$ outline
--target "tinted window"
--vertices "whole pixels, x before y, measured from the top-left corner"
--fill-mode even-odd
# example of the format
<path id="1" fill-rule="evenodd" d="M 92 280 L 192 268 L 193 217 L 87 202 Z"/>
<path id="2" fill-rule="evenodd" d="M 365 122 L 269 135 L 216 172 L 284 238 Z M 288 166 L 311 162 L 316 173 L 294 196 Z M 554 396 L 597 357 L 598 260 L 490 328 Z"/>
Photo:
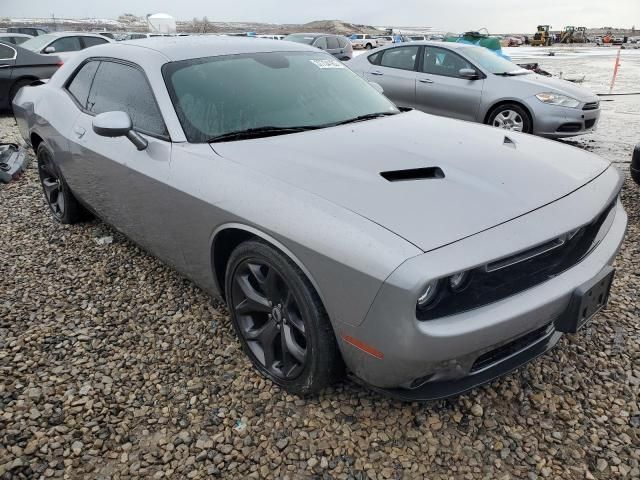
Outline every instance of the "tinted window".
<path id="1" fill-rule="evenodd" d="M 158 135 L 166 135 L 166 129 L 152 92 L 143 73 L 135 67 L 109 61 L 102 61 L 97 71 L 89 96 L 87 106 L 88 110 L 96 114 L 112 111 L 124 111 L 130 115 L 134 128 L 143 132 Z"/>
<path id="2" fill-rule="evenodd" d="M 96 37 L 82 37 L 82 39 L 84 43 L 84 48 L 88 48 L 89 47 L 106 43 L 108 43 L 108 41 L 104 39 Z"/>
<path id="3" fill-rule="evenodd" d="M 313 45 L 318 48 L 325 50 L 329 47 L 327 45 L 327 41 L 326 37 L 320 37 L 316 39 Z"/>
<path id="4" fill-rule="evenodd" d="M 340 49 L 338 41 L 336 37 L 327 37 L 327 41 L 328 49 Z"/>
<path id="5" fill-rule="evenodd" d="M 86 103 L 90 88 L 97 69 L 100 62 L 96 61 L 91 61 L 82 66 L 78 72 L 76 73 L 68 87 L 68 90 L 83 108 L 86 108 Z"/>
<path id="6" fill-rule="evenodd" d="M 299 43 L 303 43 L 311 45 L 315 41 L 315 37 L 309 35 L 299 34 L 293 34 L 285 37 L 284 40 L 291 41 Z"/>
<path id="7" fill-rule="evenodd" d="M 16 52 L 10 47 L 6 45 L 0 44 L 0 59 L 13 59 Z"/>
<path id="8" fill-rule="evenodd" d="M 465 68 L 475 68 L 461 57 L 451 51 L 444 49 L 432 47 L 425 47 L 424 51 L 422 71 L 426 73 L 444 76 L 455 77 L 459 77 L 459 70 Z"/>
<path id="9" fill-rule="evenodd" d="M 362 115 L 382 112 L 397 113 L 397 109 L 384 97 L 368 86 L 364 80 L 331 56 L 319 51 L 242 54 L 187 60 L 164 64 L 163 72 L 175 109 L 189 142 L 205 142 L 214 137 L 227 133 L 268 126 L 283 127 L 321 127 Z"/>
<path id="10" fill-rule="evenodd" d="M 382 56 L 383 52 L 378 52 L 368 56 L 368 60 L 371 64 L 378 65 L 380 64 L 380 60 Z"/>
<path id="11" fill-rule="evenodd" d="M 56 53 L 64 52 L 77 51 L 82 49 L 80 44 L 79 37 L 63 37 L 53 42 L 50 46 L 54 47 Z"/>
<path id="12" fill-rule="evenodd" d="M 414 46 L 410 47 L 402 47 L 389 49 L 382 52 L 382 57 L 380 63 L 381 66 L 406 70 L 414 70 L 417 54 L 420 47 Z"/>

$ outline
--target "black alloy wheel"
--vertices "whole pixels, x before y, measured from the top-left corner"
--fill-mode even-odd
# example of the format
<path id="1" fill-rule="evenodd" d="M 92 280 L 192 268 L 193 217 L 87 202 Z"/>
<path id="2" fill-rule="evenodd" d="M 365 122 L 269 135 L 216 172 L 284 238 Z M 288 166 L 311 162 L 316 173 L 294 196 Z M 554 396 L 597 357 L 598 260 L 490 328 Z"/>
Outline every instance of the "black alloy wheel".
<path id="1" fill-rule="evenodd" d="M 286 256 L 270 245 L 258 240 L 250 240 L 238 246 L 232 254 L 228 262 L 225 281 L 226 297 L 234 327 L 246 354 L 261 373 L 291 393 L 304 394 L 316 392 L 338 379 L 342 371 L 342 362 L 331 324 L 319 297 L 302 271 Z"/>
<path id="2" fill-rule="evenodd" d="M 38 172 L 46 201 L 55 219 L 64 224 L 72 224 L 80 221 L 88 216 L 88 212 L 77 201 L 68 187 L 54 162 L 52 153 L 48 147 L 42 142 L 37 149 Z"/>
<path id="3" fill-rule="evenodd" d="M 233 291 L 234 307 L 242 335 L 254 355 L 271 374 L 286 380 L 295 379 L 301 372 L 305 363 L 307 354 L 307 342 L 305 325 L 297 302 L 290 288 L 274 267 L 257 260 L 246 260 L 237 267 L 234 278 Z"/>

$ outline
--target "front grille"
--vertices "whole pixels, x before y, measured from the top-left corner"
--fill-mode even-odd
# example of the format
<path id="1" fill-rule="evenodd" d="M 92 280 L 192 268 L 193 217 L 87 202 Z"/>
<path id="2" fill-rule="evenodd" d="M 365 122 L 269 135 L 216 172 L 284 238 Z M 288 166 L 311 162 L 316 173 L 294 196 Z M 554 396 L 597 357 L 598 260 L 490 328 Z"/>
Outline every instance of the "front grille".
<path id="1" fill-rule="evenodd" d="M 499 259 L 471 271 L 466 288 L 459 292 L 453 292 L 443 285 L 438 299 L 427 309 L 416 309 L 416 315 L 419 320 L 430 320 L 474 309 L 503 299 L 538 285 L 560 274 L 579 263 L 591 250 L 597 246 L 610 226 L 610 222 L 606 222 L 616 203 L 616 199 L 590 224 L 545 243 L 507 257 Z"/>
<path id="2" fill-rule="evenodd" d="M 522 350 L 535 343 L 546 336 L 550 331 L 549 329 L 550 323 L 512 341 L 488 352 L 478 357 L 470 369 L 470 373 L 475 373 L 504 359 Z"/>
<path id="3" fill-rule="evenodd" d="M 595 125 L 596 119 L 587 119 L 589 120 L 585 120 L 585 128 L 588 129 L 592 128 Z"/>
<path id="4" fill-rule="evenodd" d="M 599 108 L 599 102 L 591 102 L 585 104 L 582 109 L 585 111 L 591 110 L 595 110 Z"/>

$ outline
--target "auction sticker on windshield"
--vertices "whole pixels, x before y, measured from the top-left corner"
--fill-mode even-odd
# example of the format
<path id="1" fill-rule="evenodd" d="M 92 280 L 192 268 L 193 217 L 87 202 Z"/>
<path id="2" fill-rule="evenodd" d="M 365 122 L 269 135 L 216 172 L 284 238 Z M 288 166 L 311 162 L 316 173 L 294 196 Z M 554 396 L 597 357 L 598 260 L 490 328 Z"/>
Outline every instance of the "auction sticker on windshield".
<path id="1" fill-rule="evenodd" d="M 318 68 L 323 69 L 339 69 L 346 68 L 342 63 L 336 60 L 328 59 L 326 60 L 311 60 L 309 61 L 318 67 Z"/>

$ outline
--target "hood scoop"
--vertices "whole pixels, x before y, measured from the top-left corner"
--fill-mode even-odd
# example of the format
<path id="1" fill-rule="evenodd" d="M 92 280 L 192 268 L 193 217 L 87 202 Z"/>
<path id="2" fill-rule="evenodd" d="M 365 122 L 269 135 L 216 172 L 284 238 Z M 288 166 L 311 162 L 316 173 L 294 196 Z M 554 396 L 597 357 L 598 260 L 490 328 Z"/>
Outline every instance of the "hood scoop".
<path id="1" fill-rule="evenodd" d="M 433 179 L 443 179 L 445 176 L 443 170 L 438 167 L 427 167 L 423 168 L 417 168 L 413 169 L 397 170 L 381 172 L 380 175 L 388 181 L 390 182 L 407 181 Z"/>

